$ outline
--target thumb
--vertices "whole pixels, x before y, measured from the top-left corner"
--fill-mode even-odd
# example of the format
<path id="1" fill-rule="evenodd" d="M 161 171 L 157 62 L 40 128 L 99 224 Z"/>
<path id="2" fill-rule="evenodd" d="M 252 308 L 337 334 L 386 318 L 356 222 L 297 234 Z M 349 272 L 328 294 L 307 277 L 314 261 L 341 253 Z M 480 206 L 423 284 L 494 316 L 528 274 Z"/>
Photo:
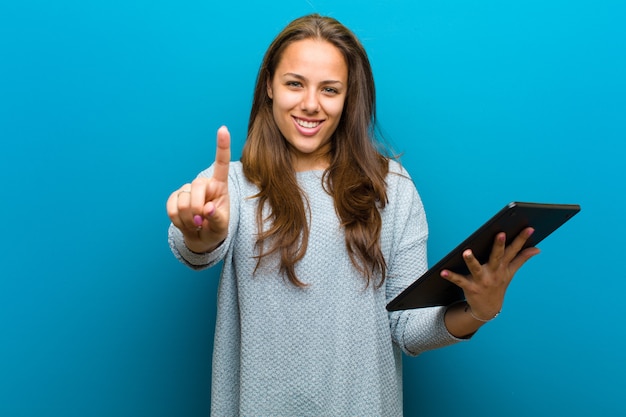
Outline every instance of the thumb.
<path id="1" fill-rule="evenodd" d="M 215 202 L 214 201 L 210 201 L 205 204 L 205 205 L 203 209 L 203 214 L 205 218 L 214 220 L 217 215 L 218 217 L 217 210 L 217 206 Z"/>
<path id="2" fill-rule="evenodd" d="M 216 232 L 220 232 L 227 228 L 229 215 L 229 207 L 228 200 L 220 199 L 213 200 L 206 203 L 203 209 L 203 216 L 208 222 L 210 229 Z"/>

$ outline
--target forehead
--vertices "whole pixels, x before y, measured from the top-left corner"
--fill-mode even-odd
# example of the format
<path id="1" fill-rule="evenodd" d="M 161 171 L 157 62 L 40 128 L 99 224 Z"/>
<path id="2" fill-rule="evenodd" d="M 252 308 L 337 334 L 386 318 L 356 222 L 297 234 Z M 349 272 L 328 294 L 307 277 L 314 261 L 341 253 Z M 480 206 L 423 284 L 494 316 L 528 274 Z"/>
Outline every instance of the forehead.
<path id="1" fill-rule="evenodd" d="M 318 75 L 323 78 L 347 81 L 348 70 L 346 61 L 340 50 L 328 41 L 315 39 L 305 39 L 291 43 L 286 47 L 281 56 L 276 69 L 276 75 L 280 76 L 286 73 L 294 73 L 302 75 Z"/>

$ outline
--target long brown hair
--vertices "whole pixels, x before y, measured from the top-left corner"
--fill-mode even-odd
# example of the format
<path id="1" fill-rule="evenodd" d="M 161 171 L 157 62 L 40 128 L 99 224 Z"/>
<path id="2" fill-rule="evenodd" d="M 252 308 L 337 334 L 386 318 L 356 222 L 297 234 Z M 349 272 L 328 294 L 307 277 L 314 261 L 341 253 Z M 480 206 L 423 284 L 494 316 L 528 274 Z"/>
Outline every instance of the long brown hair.
<path id="1" fill-rule="evenodd" d="M 272 117 L 272 104 L 267 89 L 286 47 L 296 41 L 313 38 L 330 42 L 344 55 L 348 68 L 348 84 L 342 117 L 331 139 L 330 164 L 324 174 L 323 183 L 326 190 L 333 198 L 337 214 L 345 231 L 346 246 L 352 263 L 364 275 L 367 286 L 375 275 L 381 277 L 376 286 L 382 285 L 386 275 L 386 264 L 380 245 L 380 237 L 382 222 L 379 209 L 386 207 L 387 199 L 385 176 L 388 170 L 388 159 L 379 152 L 375 132 L 375 90 L 372 70 L 365 50 L 354 34 L 335 19 L 314 14 L 295 19 L 276 37 L 267 50 L 258 74 L 248 128 L 248 135 L 241 158 L 244 173 L 251 182 L 258 186 L 257 231 L 258 267 L 264 256 L 280 253 L 280 269 L 295 286 L 304 286 L 295 273 L 295 266 L 306 253 L 309 234 L 309 209 L 308 202 L 297 181 L 286 141 Z M 266 203 L 270 208 L 268 218 L 263 217 Z"/>

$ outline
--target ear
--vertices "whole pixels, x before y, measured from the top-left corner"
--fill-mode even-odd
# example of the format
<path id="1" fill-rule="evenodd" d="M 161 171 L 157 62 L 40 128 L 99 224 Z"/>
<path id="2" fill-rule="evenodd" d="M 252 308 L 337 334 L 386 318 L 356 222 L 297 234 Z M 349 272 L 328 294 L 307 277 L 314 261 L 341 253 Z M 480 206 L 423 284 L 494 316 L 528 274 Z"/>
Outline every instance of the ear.
<path id="1" fill-rule="evenodd" d="M 268 79 L 266 82 L 266 87 L 267 93 L 270 99 L 273 99 L 273 93 L 270 80 Z"/>

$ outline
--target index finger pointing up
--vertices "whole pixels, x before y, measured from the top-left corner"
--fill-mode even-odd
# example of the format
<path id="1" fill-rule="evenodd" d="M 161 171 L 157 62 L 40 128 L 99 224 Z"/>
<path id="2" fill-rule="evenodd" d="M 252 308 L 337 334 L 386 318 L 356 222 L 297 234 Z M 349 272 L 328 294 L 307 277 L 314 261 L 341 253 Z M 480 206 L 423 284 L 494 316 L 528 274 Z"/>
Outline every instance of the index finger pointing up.
<path id="1" fill-rule="evenodd" d="M 221 126 L 217 132 L 217 146 L 214 169 L 213 177 L 216 181 L 227 182 L 231 154 L 230 149 L 230 134 L 226 126 Z"/>

